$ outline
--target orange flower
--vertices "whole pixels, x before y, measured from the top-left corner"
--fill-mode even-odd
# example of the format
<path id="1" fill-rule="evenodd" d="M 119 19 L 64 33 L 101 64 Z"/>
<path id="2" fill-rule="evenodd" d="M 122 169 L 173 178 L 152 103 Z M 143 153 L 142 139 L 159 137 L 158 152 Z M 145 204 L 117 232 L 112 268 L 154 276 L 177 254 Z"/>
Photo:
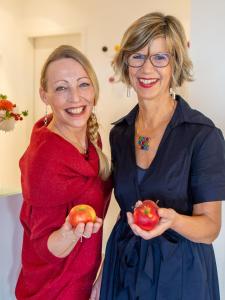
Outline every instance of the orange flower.
<path id="1" fill-rule="evenodd" d="M 7 100 L 7 95 L 4 95 L 0 93 L 0 130 L 5 131 L 5 132 L 13 130 L 16 121 L 21 121 L 23 120 L 23 116 L 27 116 L 28 115 L 28 111 L 27 110 L 20 112 L 17 111 L 19 110 L 14 108 L 16 108 L 16 104 L 13 104 L 11 101 Z"/>
<path id="2" fill-rule="evenodd" d="M 0 99 L 0 110 L 12 111 L 14 107 L 14 106 L 10 101 L 2 99 Z"/>

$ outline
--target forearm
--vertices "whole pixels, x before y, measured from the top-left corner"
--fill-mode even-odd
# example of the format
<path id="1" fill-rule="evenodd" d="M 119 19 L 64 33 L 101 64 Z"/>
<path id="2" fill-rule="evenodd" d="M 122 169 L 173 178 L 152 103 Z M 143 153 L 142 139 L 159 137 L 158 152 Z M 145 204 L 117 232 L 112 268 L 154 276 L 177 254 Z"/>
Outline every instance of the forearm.
<path id="1" fill-rule="evenodd" d="M 49 237 L 47 245 L 50 252 L 57 257 L 61 257 L 62 258 L 68 256 L 74 248 L 74 247 L 79 240 L 81 238 L 71 234 L 70 235 L 63 232 L 62 233 L 62 229 L 60 229 L 58 230 L 53 232 Z"/>
<path id="2" fill-rule="evenodd" d="M 97 277 L 96 278 L 101 280 L 103 272 L 104 262 L 104 258 L 101 263 L 100 267 L 98 271 Z"/>
<path id="3" fill-rule="evenodd" d="M 190 240 L 194 242 L 210 244 L 215 240 L 219 233 L 220 229 L 220 220 L 215 221 L 208 216 L 204 215 L 186 216 L 187 215 L 176 214 L 176 216 L 173 224 L 171 228 L 183 236 Z"/>
<path id="4" fill-rule="evenodd" d="M 135 234 L 142 237 L 143 239 L 148 240 L 161 235 L 168 229 L 172 229 L 181 235 L 190 240 L 194 242 L 200 243 L 211 244 L 215 239 L 218 235 L 220 230 L 221 224 L 221 200 L 209 202 L 196 204 L 193 207 L 193 211 L 192 216 L 183 215 L 178 213 L 172 208 L 158 208 L 158 214 L 160 218 L 158 223 L 152 230 L 148 231 L 141 229 L 138 225 L 134 224 L 133 214 L 127 213 L 128 222 L 131 228 Z"/>

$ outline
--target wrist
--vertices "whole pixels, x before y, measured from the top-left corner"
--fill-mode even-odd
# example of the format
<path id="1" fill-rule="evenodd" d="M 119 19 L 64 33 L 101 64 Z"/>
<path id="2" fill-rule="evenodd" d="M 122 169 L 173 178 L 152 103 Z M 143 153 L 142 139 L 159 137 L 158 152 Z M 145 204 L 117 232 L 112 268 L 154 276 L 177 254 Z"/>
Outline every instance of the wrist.
<path id="1" fill-rule="evenodd" d="M 174 210 L 173 211 L 173 218 L 171 228 L 172 229 L 175 231 L 177 231 L 178 228 L 180 223 L 181 215 Z"/>

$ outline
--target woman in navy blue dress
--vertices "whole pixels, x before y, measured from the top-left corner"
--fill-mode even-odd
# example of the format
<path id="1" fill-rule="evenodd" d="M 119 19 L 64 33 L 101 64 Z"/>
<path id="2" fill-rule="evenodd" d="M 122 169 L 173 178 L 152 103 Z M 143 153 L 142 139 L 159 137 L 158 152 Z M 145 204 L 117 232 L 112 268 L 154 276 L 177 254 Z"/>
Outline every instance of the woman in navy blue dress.
<path id="1" fill-rule="evenodd" d="M 110 135 L 114 180 L 114 191 L 121 210 L 119 218 L 108 241 L 103 271 L 100 275 L 93 289 L 91 299 L 114 300 L 220 300 L 216 265 L 212 243 L 219 234 L 221 223 L 221 200 L 225 199 L 225 155 L 224 140 L 221 132 L 210 119 L 191 107 L 179 96 L 174 96 L 170 90 L 180 86 L 183 82 L 192 80 L 191 73 L 192 65 L 187 52 L 187 43 L 182 25 L 176 18 L 158 13 L 150 13 L 140 18 L 130 26 L 124 35 L 120 49 L 113 62 L 113 66 L 123 82 L 127 84 L 128 88 L 132 87 L 137 94 L 138 104 L 130 113 L 115 123 Z M 145 199 L 158 200 L 160 221 L 158 225 L 150 231 L 145 231 L 133 223 L 133 207 Z M 99 295 L 100 283 L 102 289 Z"/>

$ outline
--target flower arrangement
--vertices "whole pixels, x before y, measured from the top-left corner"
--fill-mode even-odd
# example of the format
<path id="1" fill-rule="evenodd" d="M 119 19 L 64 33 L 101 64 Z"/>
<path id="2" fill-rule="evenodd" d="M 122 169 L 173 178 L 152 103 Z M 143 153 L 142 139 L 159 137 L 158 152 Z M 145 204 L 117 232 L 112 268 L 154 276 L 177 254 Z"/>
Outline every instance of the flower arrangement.
<path id="1" fill-rule="evenodd" d="M 0 94 L 0 130 L 4 131 L 6 131 L 4 132 L 13 130 L 15 125 L 16 121 L 22 121 L 24 117 L 28 115 L 28 111 L 22 111 L 20 114 L 17 108 L 16 104 L 14 104 L 10 101 L 8 100 L 6 95 Z"/>

